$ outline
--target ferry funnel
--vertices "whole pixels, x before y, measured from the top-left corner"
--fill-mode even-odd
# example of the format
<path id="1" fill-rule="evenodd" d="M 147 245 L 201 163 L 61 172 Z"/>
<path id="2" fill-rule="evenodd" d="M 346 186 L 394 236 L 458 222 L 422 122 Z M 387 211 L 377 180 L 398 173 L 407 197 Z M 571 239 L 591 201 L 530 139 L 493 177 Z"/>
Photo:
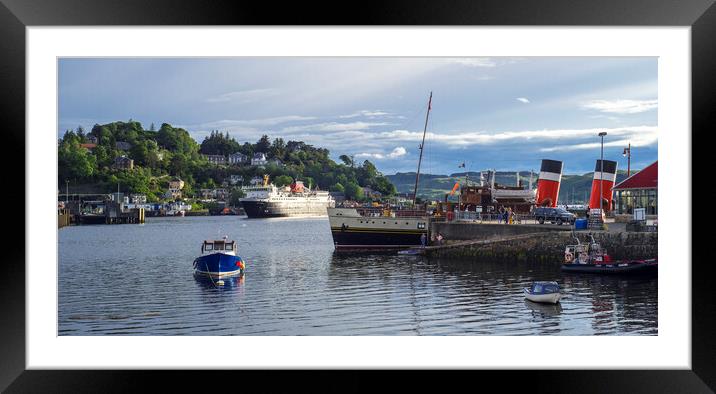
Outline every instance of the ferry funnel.
<path id="1" fill-rule="evenodd" d="M 561 179 L 563 163 L 560 161 L 544 159 L 542 160 L 541 167 L 537 184 L 536 204 L 540 206 L 557 207 L 559 190 Z"/>
<path id="2" fill-rule="evenodd" d="M 590 209 L 600 208 L 600 184 L 603 203 L 603 207 L 606 211 L 611 210 L 612 198 L 612 189 L 616 181 L 617 165 L 617 161 L 604 160 L 602 165 L 602 160 L 598 159 L 596 162 L 589 204 Z"/>

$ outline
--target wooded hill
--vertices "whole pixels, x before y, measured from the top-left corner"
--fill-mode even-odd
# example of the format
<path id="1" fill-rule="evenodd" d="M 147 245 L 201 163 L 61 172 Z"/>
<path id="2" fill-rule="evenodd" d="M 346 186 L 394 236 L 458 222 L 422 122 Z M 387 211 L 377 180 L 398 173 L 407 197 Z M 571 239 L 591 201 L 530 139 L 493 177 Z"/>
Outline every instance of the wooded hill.
<path id="1" fill-rule="evenodd" d="M 363 198 L 363 188 L 368 187 L 385 195 L 396 193 L 395 187 L 377 169 L 369 160 L 354 164 L 348 156 L 341 156 L 341 164 L 331 160 L 327 149 L 315 147 L 300 141 L 285 141 L 281 138 L 270 139 L 266 134 L 255 142 L 238 142 L 227 133 L 213 132 L 199 144 L 183 128 L 176 128 L 165 122 L 157 131 L 153 123 L 147 130 L 138 122 L 130 120 L 126 122 L 119 121 L 101 125 L 97 124 L 87 133 L 81 126 L 74 130 L 68 130 L 58 142 L 58 185 L 64 190 L 65 181 L 69 180 L 71 186 L 90 185 L 99 192 L 108 193 L 117 190 L 118 183 L 122 192 L 146 194 L 149 201 L 160 201 L 171 177 L 178 177 L 185 181 L 184 196 L 195 196 L 198 189 L 218 187 L 232 175 L 240 175 L 246 184 L 251 178 L 268 174 L 274 183 L 280 186 L 296 179 L 301 180 L 307 185 L 325 190 L 344 192 L 347 197 L 356 199 Z M 248 165 L 232 166 L 215 165 L 208 162 L 204 155 L 228 155 L 238 151 L 250 157 L 259 152 L 264 153 L 270 161 L 279 160 L 261 167 Z M 133 169 L 121 168 L 115 161 L 123 156 L 133 160 Z"/>

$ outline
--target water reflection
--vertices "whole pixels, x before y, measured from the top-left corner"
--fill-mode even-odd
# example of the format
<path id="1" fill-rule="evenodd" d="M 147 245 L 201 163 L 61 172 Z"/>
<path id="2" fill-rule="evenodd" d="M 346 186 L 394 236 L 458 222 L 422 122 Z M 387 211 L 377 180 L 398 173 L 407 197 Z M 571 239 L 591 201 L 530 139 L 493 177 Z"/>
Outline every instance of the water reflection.
<path id="1" fill-rule="evenodd" d="M 239 290 L 239 287 L 244 284 L 245 279 L 245 275 L 242 275 L 225 278 L 222 278 L 220 284 L 218 279 L 212 278 L 206 275 L 194 274 L 194 278 L 199 287 L 205 290 L 232 291 Z"/>
<path id="2" fill-rule="evenodd" d="M 532 311 L 532 317 L 539 318 L 559 316 L 562 311 L 562 307 L 561 303 L 553 304 L 536 303 L 529 300 L 525 300 L 524 303 L 526 307 Z"/>
<path id="3" fill-rule="evenodd" d="M 327 220 L 244 220 L 234 217 L 190 217 L 186 218 L 152 218 L 143 226 L 83 226 L 64 228 L 59 233 L 59 335 L 491 335 L 657 335 L 657 279 L 621 278 L 596 275 L 563 275 L 556 264 L 508 263 L 504 264 L 436 259 L 406 255 L 343 255 L 334 253 Z M 216 233 L 217 228 L 237 240 L 240 254 L 247 264 L 245 277 L 224 278 L 224 286 L 218 286 L 210 278 L 193 276 L 191 263 L 197 254 L 197 244 Z M 564 298 L 557 306 L 536 304 L 525 301 L 522 289 L 537 280 L 559 282 Z"/>

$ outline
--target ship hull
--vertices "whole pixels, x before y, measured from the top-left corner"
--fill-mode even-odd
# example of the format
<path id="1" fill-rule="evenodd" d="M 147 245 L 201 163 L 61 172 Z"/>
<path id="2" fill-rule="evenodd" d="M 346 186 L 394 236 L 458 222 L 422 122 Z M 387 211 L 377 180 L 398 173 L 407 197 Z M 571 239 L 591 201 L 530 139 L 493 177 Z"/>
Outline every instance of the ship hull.
<path id="1" fill-rule="evenodd" d="M 378 230 L 343 230 L 339 229 L 332 229 L 333 240 L 336 250 L 390 250 L 394 249 L 398 250 L 417 246 L 421 244 L 421 235 L 426 232 L 389 232 Z"/>
<path id="2" fill-rule="evenodd" d="M 355 209 L 334 208 L 329 210 L 329 219 L 331 226 L 331 231 L 336 251 L 398 251 L 421 245 L 421 238 L 424 234 L 427 237 L 427 218 L 416 218 L 373 216 L 367 217 L 358 215 Z"/>
<path id="3" fill-rule="evenodd" d="M 327 216 L 327 211 L 328 203 L 314 203 L 316 202 L 301 204 L 283 204 L 274 202 L 262 201 L 242 201 L 242 205 L 248 218 L 290 217 L 311 216 Z"/>

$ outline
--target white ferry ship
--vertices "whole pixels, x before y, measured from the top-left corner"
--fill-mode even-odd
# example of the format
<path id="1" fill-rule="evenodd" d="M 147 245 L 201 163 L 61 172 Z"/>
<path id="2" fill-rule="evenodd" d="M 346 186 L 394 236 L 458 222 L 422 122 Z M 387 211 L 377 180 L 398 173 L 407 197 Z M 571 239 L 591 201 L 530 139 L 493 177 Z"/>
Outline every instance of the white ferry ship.
<path id="1" fill-rule="evenodd" d="M 327 216 L 327 208 L 335 207 L 335 202 L 327 191 L 311 190 L 305 187 L 301 181 L 296 181 L 289 186 L 283 187 L 278 187 L 268 182 L 268 176 L 264 175 L 263 185 L 252 186 L 241 188 L 247 196 L 240 199 L 242 205 L 249 218 L 280 217 L 307 216 Z"/>

